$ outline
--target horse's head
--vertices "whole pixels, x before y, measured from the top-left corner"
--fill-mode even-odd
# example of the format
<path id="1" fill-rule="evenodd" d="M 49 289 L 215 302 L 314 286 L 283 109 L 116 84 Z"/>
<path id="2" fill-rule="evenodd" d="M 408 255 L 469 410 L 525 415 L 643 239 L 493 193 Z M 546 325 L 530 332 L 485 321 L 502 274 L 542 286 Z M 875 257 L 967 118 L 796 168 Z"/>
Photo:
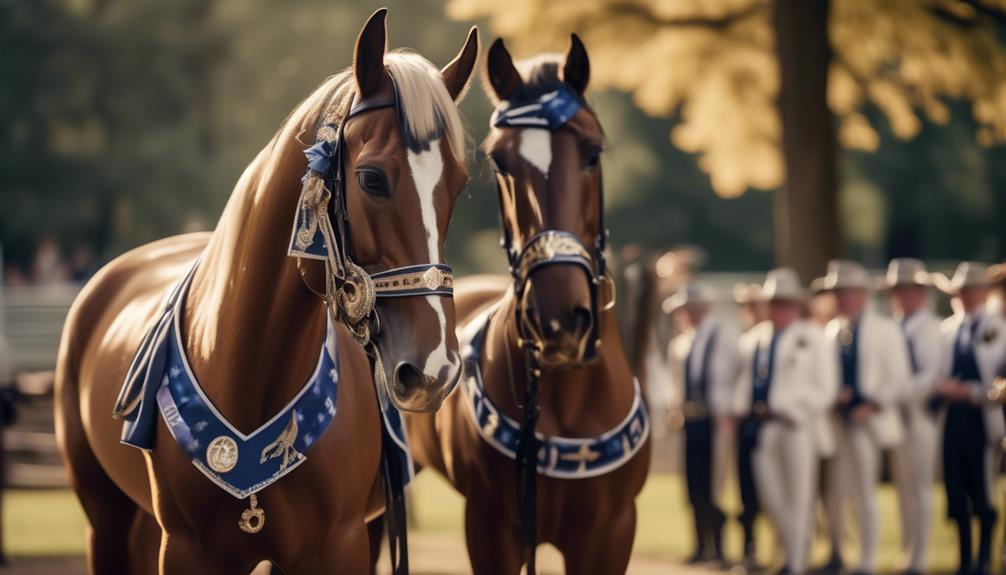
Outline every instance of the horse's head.
<path id="1" fill-rule="evenodd" d="M 350 87 L 352 107 L 343 121 L 342 151 L 347 248 L 348 257 L 373 278 L 377 293 L 372 339 L 380 354 L 392 401 L 402 410 L 435 411 L 460 378 L 461 366 L 455 330 L 455 310 L 450 288 L 452 277 L 443 257 L 444 241 L 456 198 L 469 181 L 465 161 L 465 133 L 455 102 L 464 94 L 478 55 L 478 33 L 473 27 L 459 55 L 440 71 L 416 53 L 397 51 L 386 53 L 385 9 L 377 11 L 364 26 L 357 40 Z"/>
<path id="2" fill-rule="evenodd" d="M 496 171 L 504 231 L 504 242 L 516 282 L 522 335 L 534 341 L 540 361 L 547 365 L 578 365 L 590 360 L 596 351 L 598 314 L 610 304 L 613 294 L 604 269 L 603 254 L 606 231 L 601 220 L 603 207 L 600 156 L 604 146 L 604 135 L 598 119 L 582 99 L 589 80 L 589 59 L 581 41 L 574 35 L 567 55 L 543 55 L 515 64 L 501 39 L 490 47 L 486 69 L 486 85 L 496 107 L 489 134 L 483 145 Z"/>

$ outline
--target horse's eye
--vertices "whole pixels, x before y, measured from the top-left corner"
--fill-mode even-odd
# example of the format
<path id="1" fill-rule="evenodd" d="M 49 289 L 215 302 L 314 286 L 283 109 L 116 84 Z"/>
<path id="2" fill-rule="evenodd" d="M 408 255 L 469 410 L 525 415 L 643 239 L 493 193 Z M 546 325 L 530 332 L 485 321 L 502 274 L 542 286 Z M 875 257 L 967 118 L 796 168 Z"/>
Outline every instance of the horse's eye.
<path id="1" fill-rule="evenodd" d="M 585 169 L 591 170 L 595 168 L 599 165 L 601 153 L 601 150 L 597 149 L 589 151 L 586 157 L 585 165 Z"/>
<path id="2" fill-rule="evenodd" d="M 377 168 L 367 167 L 357 168 L 357 175 L 359 186 L 367 193 L 378 196 L 387 197 L 390 195 L 386 178 L 383 172 Z"/>

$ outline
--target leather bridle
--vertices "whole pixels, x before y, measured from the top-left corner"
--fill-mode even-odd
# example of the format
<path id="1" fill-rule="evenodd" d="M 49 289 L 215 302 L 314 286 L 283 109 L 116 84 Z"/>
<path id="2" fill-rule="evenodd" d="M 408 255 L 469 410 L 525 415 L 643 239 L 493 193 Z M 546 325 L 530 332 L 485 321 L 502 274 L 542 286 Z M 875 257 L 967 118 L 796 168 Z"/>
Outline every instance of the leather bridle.
<path id="1" fill-rule="evenodd" d="M 520 525 L 523 543 L 523 555 L 529 575 L 536 573 L 535 549 L 537 544 L 537 507 L 536 502 L 538 441 L 535 430 L 540 413 L 538 393 L 543 364 L 541 353 L 545 347 L 543 336 L 525 308 L 525 296 L 533 274 L 544 267 L 552 265 L 574 265 L 582 268 L 589 278 L 592 324 L 582 359 L 586 362 L 596 359 L 600 342 L 600 312 L 611 309 L 615 302 L 614 284 L 608 273 L 605 253 L 608 235 L 604 219 L 603 185 L 599 185 L 598 212 L 598 230 L 591 250 L 576 234 L 565 230 L 547 229 L 536 234 L 520 248 L 515 247 L 514 235 L 508 224 L 504 208 L 504 193 L 502 185 L 497 180 L 502 234 L 501 244 L 507 257 L 515 295 L 515 323 L 518 333 L 518 345 L 523 352 L 526 381 L 523 397 L 521 425 L 517 451 L 515 455 L 517 479 Z M 582 98 L 564 85 L 529 102 L 503 102 L 493 111 L 492 124 L 496 127 L 531 128 L 546 129 L 553 132 L 569 121 L 584 104 Z"/>
<path id="2" fill-rule="evenodd" d="M 504 198 L 502 186 L 497 182 L 497 191 L 499 196 L 502 237 L 501 245 L 506 254 L 517 300 L 517 323 L 522 347 L 529 346 L 539 355 L 544 346 L 543 337 L 524 308 L 524 296 L 535 271 L 550 265 L 576 265 L 583 269 L 589 279 L 592 323 L 583 359 L 586 363 L 596 358 L 600 332 L 599 312 L 612 309 L 615 299 L 614 284 L 608 273 L 606 259 L 608 232 L 605 226 L 603 184 L 599 185 L 598 212 L 598 230 L 591 247 L 586 246 L 577 234 L 565 230 L 547 229 L 536 234 L 520 248 L 515 247 L 514 235 L 508 224 L 503 210 Z M 565 86 L 560 86 L 557 90 L 548 93 L 531 102 L 504 102 L 493 111 L 492 122 L 495 127 L 536 128 L 556 131 L 584 106 L 582 99 Z"/>
<path id="3" fill-rule="evenodd" d="M 402 266 L 370 274 L 354 261 L 350 232 L 344 152 L 345 146 L 344 129 L 350 120 L 369 111 L 390 108 L 400 109 L 395 89 L 395 99 L 362 100 L 354 104 L 344 118 L 339 118 L 339 111 L 330 109 L 324 114 L 316 135 L 316 143 L 305 151 L 308 161 L 308 170 L 304 178 L 300 204 L 291 242 L 290 255 L 324 260 L 326 264 L 326 300 L 335 311 L 337 316 L 351 331 L 359 344 L 367 349 L 381 328 L 375 307 L 377 299 L 432 295 L 453 297 L 453 272 L 449 265 L 442 263 L 425 263 Z"/>
<path id="4" fill-rule="evenodd" d="M 397 88 L 394 88 L 394 99 L 366 99 L 355 102 L 345 114 L 335 105 L 330 105 L 323 115 L 316 133 L 315 144 L 305 151 L 308 163 L 289 250 L 291 257 L 324 260 L 326 283 L 324 298 L 329 312 L 348 327 L 356 341 L 370 357 L 378 399 L 383 409 L 390 396 L 380 353 L 373 339 L 381 330 L 376 307 L 377 299 L 422 296 L 453 297 L 453 272 L 449 265 L 437 262 L 415 264 L 369 273 L 354 261 L 350 230 L 345 169 L 345 126 L 352 119 L 369 111 L 394 108 L 401 114 Z M 392 572 L 396 575 L 405 575 L 409 572 L 402 463 L 389 448 L 383 447 L 381 461 L 386 501 L 385 515 Z M 382 423 L 382 445 L 387 446 L 394 440 Z"/>

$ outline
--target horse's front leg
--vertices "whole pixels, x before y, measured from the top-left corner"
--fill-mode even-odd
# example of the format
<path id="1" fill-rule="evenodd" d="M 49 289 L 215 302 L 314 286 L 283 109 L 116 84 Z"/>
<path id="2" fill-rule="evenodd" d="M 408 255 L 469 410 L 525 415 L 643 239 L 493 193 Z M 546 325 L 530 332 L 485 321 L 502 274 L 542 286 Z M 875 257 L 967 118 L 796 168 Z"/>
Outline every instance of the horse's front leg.
<path id="1" fill-rule="evenodd" d="M 170 575 L 183 573 L 187 575 L 222 575 L 223 571 L 213 568 L 211 559 L 205 555 L 204 548 L 193 534 L 171 534 L 166 530 L 162 533 L 159 560 L 159 575 Z M 238 571 L 229 571 L 234 575 L 244 575 L 251 570 L 246 570 L 243 574 Z"/>
<path id="2" fill-rule="evenodd" d="M 519 536 L 514 522 L 507 513 L 503 513 L 498 504 L 499 496 L 489 497 L 473 497 L 469 495 L 466 503 L 465 522 L 467 546 L 473 573 L 480 575 L 518 575 L 522 565 Z M 497 505 L 484 505 L 496 501 Z"/>
<path id="3" fill-rule="evenodd" d="M 366 575 L 370 573 L 371 565 L 371 556 L 367 526 L 362 517 L 358 521 L 342 523 L 331 530 L 314 545 L 306 547 L 311 550 L 288 567 L 281 565 L 284 575 Z"/>
<path id="4" fill-rule="evenodd" d="M 567 575 L 609 575 L 622 574 L 627 571 L 633 544 L 636 527 L 636 510 L 634 503 L 618 511 L 606 521 L 599 522 L 591 526 L 588 531 L 577 533 L 567 533 L 557 545 L 564 558 Z"/>

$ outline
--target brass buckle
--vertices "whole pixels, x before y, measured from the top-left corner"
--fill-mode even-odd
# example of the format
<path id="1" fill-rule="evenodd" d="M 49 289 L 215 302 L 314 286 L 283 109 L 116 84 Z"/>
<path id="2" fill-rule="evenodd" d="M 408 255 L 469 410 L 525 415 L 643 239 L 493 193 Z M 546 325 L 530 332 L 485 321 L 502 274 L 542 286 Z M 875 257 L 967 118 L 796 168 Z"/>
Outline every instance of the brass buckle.
<path id="1" fill-rule="evenodd" d="M 603 275 L 598 278 L 597 283 L 597 292 L 598 306 L 601 311 L 608 311 L 614 308 L 616 304 L 617 290 L 613 279 L 607 275 Z"/>

